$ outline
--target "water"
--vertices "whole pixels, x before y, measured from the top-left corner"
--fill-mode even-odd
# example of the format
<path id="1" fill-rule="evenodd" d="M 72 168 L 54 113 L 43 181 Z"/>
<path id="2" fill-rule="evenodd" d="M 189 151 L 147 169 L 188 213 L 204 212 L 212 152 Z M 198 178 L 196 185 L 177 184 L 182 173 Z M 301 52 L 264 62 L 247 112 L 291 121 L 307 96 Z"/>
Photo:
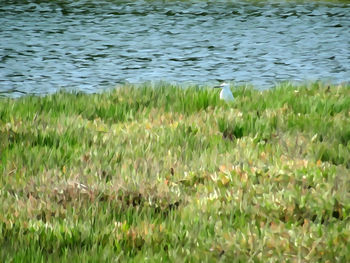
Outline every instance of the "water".
<path id="1" fill-rule="evenodd" d="M 307 1 L 303 2 L 233 1 L 143 1 L 139 0 L 126 2 L 120 1 L 55 0 L 47 1 L 0 0 L 0 92 L 15 90 L 21 93 L 29 93 L 42 94 L 54 92 L 61 88 L 75 89 L 87 92 L 96 92 L 124 82 L 136 83 L 160 80 L 176 82 L 212 83 L 223 80 L 239 83 L 248 82 L 258 87 L 270 87 L 276 82 L 288 80 L 293 81 L 325 80 L 335 82 L 350 81 L 350 4 L 346 2 L 319 2 Z"/>

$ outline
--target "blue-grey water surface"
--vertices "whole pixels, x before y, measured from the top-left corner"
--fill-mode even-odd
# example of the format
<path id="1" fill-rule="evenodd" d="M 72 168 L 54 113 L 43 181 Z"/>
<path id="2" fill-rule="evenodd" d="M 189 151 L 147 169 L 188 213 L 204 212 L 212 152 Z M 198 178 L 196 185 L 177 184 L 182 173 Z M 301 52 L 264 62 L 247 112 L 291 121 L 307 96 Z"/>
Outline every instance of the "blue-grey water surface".
<path id="1" fill-rule="evenodd" d="M 350 2 L 290 1 L 283 2 L 269 1 L 161 1 L 65 0 L 39 1 L 0 0 L 0 92 L 15 90 L 25 93 L 43 94 L 53 92 L 61 88 L 75 89 L 88 92 L 99 91 L 119 83 L 129 82 L 134 83 L 161 80 L 180 83 L 186 82 L 203 83 L 210 83 L 223 80 L 239 83 L 248 82 L 258 87 L 272 86 L 276 82 L 288 80 L 293 81 L 325 80 L 335 82 L 346 82 L 350 80 Z"/>

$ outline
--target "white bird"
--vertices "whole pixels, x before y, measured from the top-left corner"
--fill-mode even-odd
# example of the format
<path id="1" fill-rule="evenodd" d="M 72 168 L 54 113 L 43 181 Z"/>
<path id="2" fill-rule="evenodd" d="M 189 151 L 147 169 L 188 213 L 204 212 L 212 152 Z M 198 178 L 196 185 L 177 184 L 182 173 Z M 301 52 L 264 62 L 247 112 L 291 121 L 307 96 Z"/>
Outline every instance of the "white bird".
<path id="1" fill-rule="evenodd" d="M 230 89 L 230 85 L 227 83 L 222 83 L 221 85 L 213 87 L 216 88 L 220 88 L 222 89 L 220 93 L 220 99 L 222 100 L 229 101 L 233 101 L 234 99 L 233 95 Z"/>

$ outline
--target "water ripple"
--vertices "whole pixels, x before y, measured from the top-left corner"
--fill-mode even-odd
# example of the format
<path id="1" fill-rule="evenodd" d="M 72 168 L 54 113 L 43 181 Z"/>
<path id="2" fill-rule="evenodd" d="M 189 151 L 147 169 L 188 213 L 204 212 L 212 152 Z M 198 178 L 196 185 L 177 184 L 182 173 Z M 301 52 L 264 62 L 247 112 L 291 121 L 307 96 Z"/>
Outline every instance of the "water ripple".
<path id="1" fill-rule="evenodd" d="M 346 2 L 292 1 L 285 2 L 267 1 L 150 1 L 91 1 L 87 0 L 43 1 L 9 0 L 0 2 L 0 92 L 41 93 L 53 92 L 61 88 L 72 88 L 88 92 L 94 92 L 122 82 L 142 82 L 152 80 L 161 80 L 181 82 L 213 82 L 219 79 L 238 82 L 249 82 L 259 87 L 273 85 L 276 81 L 293 80 L 305 80 L 350 81 L 350 25 L 350 4 Z"/>

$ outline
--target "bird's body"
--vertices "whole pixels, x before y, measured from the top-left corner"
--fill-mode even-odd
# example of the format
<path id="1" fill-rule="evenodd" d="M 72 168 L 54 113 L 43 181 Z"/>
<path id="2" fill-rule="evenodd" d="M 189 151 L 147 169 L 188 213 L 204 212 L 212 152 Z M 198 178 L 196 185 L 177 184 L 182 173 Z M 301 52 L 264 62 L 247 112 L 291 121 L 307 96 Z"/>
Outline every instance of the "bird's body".
<path id="1" fill-rule="evenodd" d="M 220 99 L 222 100 L 229 101 L 233 101 L 234 99 L 233 95 L 230 89 L 230 85 L 226 83 L 222 83 L 219 87 L 218 85 L 217 88 L 221 88 L 222 89 L 220 93 Z"/>

